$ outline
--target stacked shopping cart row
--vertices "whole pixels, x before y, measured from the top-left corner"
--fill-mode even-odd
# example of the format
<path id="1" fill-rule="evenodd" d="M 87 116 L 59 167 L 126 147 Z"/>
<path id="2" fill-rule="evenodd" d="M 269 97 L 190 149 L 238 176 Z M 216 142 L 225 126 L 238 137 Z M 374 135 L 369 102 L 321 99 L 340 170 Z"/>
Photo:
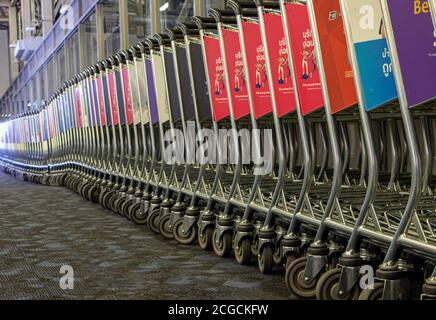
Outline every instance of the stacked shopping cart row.
<path id="1" fill-rule="evenodd" d="M 233 255 L 239 264 L 249 264 L 256 258 L 261 272 L 268 273 L 281 266 L 286 268 L 286 285 L 297 297 L 327 299 L 363 299 L 436 298 L 436 219 L 434 151 L 433 147 L 436 86 L 436 51 L 430 1 L 361 0 L 255 1 L 230 1 L 226 10 L 211 9 L 208 17 L 194 17 L 88 68 L 62 86 L 40 110 L 25 113 L 1 123 L 1 164 L 4 169 L 27 180 L 52 185 L 66 185 L 83 196 L 167 238 L 186 244 L 196 243 L 222 257 Z"/>

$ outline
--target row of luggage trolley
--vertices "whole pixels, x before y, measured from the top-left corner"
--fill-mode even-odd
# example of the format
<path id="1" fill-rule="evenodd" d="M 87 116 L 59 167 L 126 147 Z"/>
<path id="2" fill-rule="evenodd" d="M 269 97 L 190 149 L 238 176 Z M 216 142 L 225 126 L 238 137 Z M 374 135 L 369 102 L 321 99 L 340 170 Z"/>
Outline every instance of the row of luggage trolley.
<path id="1" fill-rule="evenodd" d="M 418 14 L 416 1 L 373 0 L 241 1 L 229 0 L 225 10 L 211 9 L 208 17 L 195 17 L 95 64 L 65 83 L 39 110 L 26 112 L 1 123 L 1 165 L 3 169 L 27 180 L 50 185 L 63 185 L 140 225 L 146 225 L 153 232 L 186 245 L 195 243 L 221 257 L 233 255 L 240 265 L 250 264 L 257 259 L 260 272 L 268 274 L 281 267 L 286 269 L 285 284 L 299 298 L 338 299 L 431 299 L 436 297 L 436 216 L 434 159 L 436 75 L 436 51 L 432 15 L 423 0 Z"/>

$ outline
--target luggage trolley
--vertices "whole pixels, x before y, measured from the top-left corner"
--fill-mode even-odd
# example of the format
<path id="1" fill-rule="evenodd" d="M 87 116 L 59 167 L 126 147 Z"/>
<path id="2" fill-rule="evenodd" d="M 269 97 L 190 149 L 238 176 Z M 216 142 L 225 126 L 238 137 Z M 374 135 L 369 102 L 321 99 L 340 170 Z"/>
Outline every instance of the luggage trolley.
<path id="1" fill-rule="evenodd" d="M 224 171 L 224 165 L 219 161 L 215 163 L 201 163 L 201 166 L 192 198 L 183 218 L 176 221 L 176 224 L 173 229 L 175 237 L 179 243 L 186 244 L 190 244 L 197 238 L 200 247 L 205 250 L 212 250 L 212 235 L 216 217 L 214 210 L 217 201 L 213 196 L 220 193 L 221 181 L 226 174 Z M 194 73 L 189 71 L 188 59 L 187 55 L 191 45 L 196 47 L 195 50 L 197 54 L 194 59 L 190 58 L 191 67 L 204 68 L 204 75 L 209 84 L 205 89 L 209 89 L 209 94 L 204 94 L 209 100 L 209 107 L 211 111 L 211 128 L 215 137 L 217 137 L 219 132 L 219 125 L 223 126 L 227 123 L 229 114 L 227 96 L 224 92 L 224 86 L 220 87 L 218 94 L 221 97 L 220 104 L 215 103 L 215 97 L 210 90 L 210 74 L 206 67 L 213 59 L 213 66 L 219 68 L 220 62 L 215 61 L 220 59 L 218 39 L 216 40 L 213 58 L 209 55 L 205 54 L 204 37 L 204 26 L 211 27 L 215 26 L 214 19 L 201 17 L 193 17 L 193 21 L 198 29 L 189 32 L 187 28 L 189 24 L 178 25 L 181 28 L 175 29 L 181 31 L 181 37 L 172 36 L 172 45 L 175 63 L 176 73 L 179 77 L 179 82 L 183 83 L 182 77 L 189 77 Z M 201 39 L 201 48 L 203 55 L 203 65 L 198 65 L 198 40 L 190 39 L 198 35 Z M 220 159 L 221 151 L 214 143 L 211 147 L 210 143 L 208 148 L 216 148 L 216 154 L 218 159 Z M 202 71 L 197 69 L 197 73 L 202 77 Z M 211 173 L 205 172 L 205 165 L 211 166 L 206 170 Z M 200 197 L 205 203 L 203 208 Z M 183 97 L 184 93 L 182 89 L 180 93 Z M 222 69 L 216 71 L 222 74 Z M 191 116 L 195 117 L 195 113 Z"/>
<path id="2" fill-rule="evenodd" d="M 376 298 L 389 299 L 408 298 L 411 294 L 404 282 L 409 276 L 410 267 L 399 259 L 403 257 L 414 263 L 413 259 L 401 253 L 409 252 L 428 261 L 430 265 L 435 266 L 435 251 L 434 194 L 428 195 L 428 189 L 426 185 L 430 173 L 425 159 L 429 151 L 424 144 L 424 157 L 420 152 L 413 119 L 413 114 L 419 114 L 419 109 L 423 109 L 425 113 L 434 117 L 434 100 L 436 93 L 434 86 L 436 65 L 435 61 L 428 53 L 434 51 L 431 18 L 429 14 L 416 16 L 406 10 L 406 5 L 411 5 L 411 1 L 396 3 L 384 0 L 381 4 L 383 20 L 386 25 L 386 39 L 391 53 L 393 69 L 407 144 L 410 164 L 410 185 L 407 202 L 400 220 L 395 224 L 396 230 L 391 236 L 390 244 L 382 262 L 376 271 L 376 277 L 383 283 L 376 283 L 373 289 L 364 289 L 360 295 L 360 299 L 372 299 Z M 430 274 L 424 274 L 426 278 L 421 299 L 435 298 L 435 280 L 436 268 Z M 421 63 L 412 66 L 407 58 L 409 46 L 413 44 L 417 45 L 415 54 Z M 411 109 L 410 108 L 419 105 L 424 105 L 419 108 Z M 420 160 L 425 163 L 422 171 Z"/>
<path id="3" fill-rule="evenodd" d="M 345 63 L 337 64 L 341 71 L 341 76 L 337 77 L 330 69 L 327 79 L 331 82 L 327 92 L 327 85 L 321 53 L 317 46 L 316 26 L 314 20 L 310 22 L 311 30 L 305 17 L 302 25 L 306 25 L 306 32 L 308 36 L 312 31 L 315 48 L 310 55 L 315 55 L 322 85 L 325 110 L 324 116 L 326 120 L 332 152 L 333 169 L 331 181 L 323 185 L 313 184 L 308 191 L 309 195 L 304 209 L 300 211 L 294 211 L 284 244 L 289 258 L 286 273 L 286 284 L 297 296 L 309 298 L 315 296 L 316 279 L 328 263 L 328 259 L 333 262 L 335 257 L 341 253 L 343 239 L 335 237 L 335 233 L 342 237 L 340 232 L 333 229 L 329 230 L 326 221 L 331 217 L 353 215 L 353 206 L 361 202 L 364 191 L 361 184 L 350 183 L 347 172 L 349 167 L 349 142 L 347 136 L 347 122 L 357 122 L 358 118 L 353 109 L 339 115 L 338 113 L 356 104 L 353 83 L 349 75 L 349 69 Z M 300 9 L 300 14 L 304 14 L 304 8 L 297 4 L 288 4 L 282 1 L 281 5 L 285 14 L 283 18 L 291 50 L 290 55 L 293 61 L 294 70 L 301 70 L 303 80 L 308 78 L 307 65 L 310 48 L 302 48 L 303 62 L 301 68 L 296 68 L 296 62 L 298 46 L 297 34 L 291 29 L 299 26 L 293 25 L 290 17 Z M 301 222 L 317 227 L 315 238 L 307 249 L 307 256 L 298 257 L 298 245 L 298 229 Z M 330 57 L 347 62 L 347 53 L 341 48 L 334 48 L 341 56 Z M 329 31 L 340 35 L 339 40 L 342 32 L 338 27 Z M 342 94 L 334 95 L 333 87 L 338 84 L 343 86 L 334 90 Z M 296 81 L 297 89 L 304 90 L 304 85 Z M 331 9 L 332 14 L 339 11 Z M 337 16 L 329 21 L 336 21 Z M 336 120 L 340 121 L 337 129 Z M 292 7 L 296 5 L 300 7 Z"/>
<path id="4" fill-rule="evenodd" d="M 233 236 L 241 221 L 241 217 L 247 209 L 247 203 L 252 202 L 253 185 L 259 180 L 252 173 L 249 163 L 245 158 L 247 150 L 247 146 L 251 143 L 237 131 L 243 132 L 253 127 L 253 120 L 250 114 L 249 88 L 247 83 L 239 38 L 239 33 L 234 16 L 234 12 L 230 11 L 234 17 L 229 18 L 229 10 L 209 9 L 209 15 L 215 19 L 218 35 L 220 55 L 222 66 L 225 89 L 228 99 L 231 130 L 230 135 L 231 149 L 235 154 L 227 160 L 234 162 L 233 176 L 228 187 L 224 187 L 225 196 L 222 189 L 218 188 L 225 203 L 223 210 L 216 216 L 215 229 L 212 235 L 212 243 L 215 253 L 219 256 L 229 256 L 233 248 Z M 247 263 L 251 255 L 246 253 L 243 258 L 240 249 L 236 258 L 243 263 Z M 240 228 L 243 232 L 252 233 L 252 227 L 246 222 L 242 222 Z M 220 183 L 224 184 L 225 177 L 220 177 Z M 250 251 L 249 246 L 244 245 L 246 252 Z M 226 165 L 228 170 L 231 165 Z"/>
<path id="5" fill-rule="evenodd" d="M 198 192 L 204 184 L 206 179 L 210 180 L 209 173 L 206 178 L 206 163 L 201 160 L 195 159 L 197 143 L 203 143 L 202 130 L 210 127 L 210 107 L 200 45 L 195 41 L 198 31 L 193 24 L 185 23 L 177 23 L 173 30 L 165 30 L 171 41 L 171 48 L 168 52 L 166 61 L 169 67 L 166 72 L 174 75 L 174 80 L 180 85 L 176 87 L 181 109 L 182 128 L 185 149 L 184 158 L 185 162 L 183 176 L 177 190 L 177 196 L 169 218 L 169 226 L 173 236 L 180 244 L 190 244 L 198 237 L 193 227 L 195 219 L 199 216 L 198 199 Z M 195 129 L 200 133 L 196 138 Z"/>

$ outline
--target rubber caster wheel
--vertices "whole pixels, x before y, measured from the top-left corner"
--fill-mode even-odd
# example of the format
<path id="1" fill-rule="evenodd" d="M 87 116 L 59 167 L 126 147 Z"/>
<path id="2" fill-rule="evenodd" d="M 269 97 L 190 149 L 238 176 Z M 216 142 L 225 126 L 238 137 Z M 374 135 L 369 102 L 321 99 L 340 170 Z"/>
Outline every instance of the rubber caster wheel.
<path id="1" fill-rule="evenodd" d="M 129 220 L 131 220 L 130 213 L 131 207 L 135 204 L 135 200 L 133 199 L 129 199 L 123 203 L 123 205 L 121 209 L 122 212 L 124 217 L 125 217 Z"/>
<path id="2" fill-rule="evenodd" d="M 274 261 L 274 249 L 272 245 L 264 245 L 260 251 L 259 255 L 258 256 L 258 265 L 259 269 L 262 274 L 271 274 L 273 269 Z"/>
<path id="3" fill-rule="evenodd" d="M 213 249 L 216 255 L 220 257 L 226 257 L 230 256 L 232 249 L 232 236 L 230 232 L 228 231 L 223 233 L 220 239 L 218 236 L 217 229 L 215 229 L 213 233 Z"/>
<path id="4" fill-rule="evenodd" d="M 95 203 L 98 203 L 99 197 L 100 188 L 95 185 L 92 185 L 88 190 L 87 194 L 87 198 L 91 199 L 89 200 Z"/>
<path id="5" fill-rule="evenodd" d="M 316 277 L 310 281 L 305 281 L 304 276 L 307 259 L 307 257 L 300 257 L 291 263 L 286 271 L 285 280 L 287 286 L 290 291 L 294 293 L 298 297 L 303 298 L 312 299 L 316 297 L 316 285 L 319 277 Z"/>
<path id="6" fill-rule="evenodd" d="M 183 218 L 181 218 L 176 221 L 173 227 L 173 235 L 177 242 L 183 245 L 188 245 L 193 244 L 197 236 L 198 229 L 197 225 L 193 225 L 187 232 L 183 232 Z"/>
<path id="7" fill-rule="evenodd" d="M 108 189 L 105 189 L 101 190 L 101 191 L 99 195 L 99 199 L 98 201 L 102 207 L 106 208 L 105 203 L 107 200 L 107 198 L 111 191 Z"/>
<path id="8" fill-rule="evenodd" d="M 139 203 L 137 203 L 130 208 L 128 214 L 130 218 L 135 224 L 140 225 L 146 225 L 147 223 L 147 219 L 148 217 L 147 212 L 143 212 L 141 209 L 141 204 Z"/>
<path id="9" fill-rule="evenodd" d="M 384 285 L 383 283 L 375 283 L 373 289 L 363 289 L 358 298 L 358 300 L 382 300 L 383 295 Z"/>
<path id="10" fill-rule="evenodd" d="M 169 227 L 170 215 L 171 214 L 166 214 L 164 215 L 159 217 L 158 222 L 159 227 L 159 231 L 163 238 L 167 239 L 169 240 L 174 238 L 173 234 L 173 230 Z"/>
<path id="11" fill-rule="evenodd" d="M 80 193 L 83 198 L 89 201 L 92 200 L 89 197 L 88 193 L 92 186 L 87 182 L 80 187 Z"/>
<path id="12" fill-rule="evenodd" d="M 200 248 L 204 249 L 202 250 L 211 251 L 213 248 L 213 227 L 206 227 L 204 230 L 203 234 L 201 234 L 198 232 L 197 238 Z"/>
<path id="13" fill-rule="evenodd" d="M 153 233 L 158 234 L 159 234 L 159 226 L 158 222 L 159 220 L 160 208 L 155 208 L 148 216 L 148 220 L 147 222 L 150 229 Z"/>
<path id="14" fill-rule="evenodd" d="M 251 240 L 250 238 L 246 237 L 241 240 L 239 247 L 234 250 L 235 254 L 235 258 L 237 262 L 241 265 L 246 265 L 250 263 L 252 257 Z"/>
<path id="15" fill-rule="evenodd" d="M 291 255 L 287 255 L 285 265 L 285 270 L 287 270 L 289 268 L 290 264 L 291 264 L 299 257 L 295 254 L 289 254 Z"/>
<path id="16" fill-rule="evenodd" d="M 255 239 L 253 241 L 251 246 L 252 256 L 257 257 L 259 253 L 258 248 L 258 239 L 256 236 Z"/>
<path id="17" fill-rule="evenodd" d="M 281 245 L 280 247 L 279 245 L 275 247 L 275 250 L 273 256 L 273 261 L 275 265 L 281 266 L 283 261 L 282 254 Z"/>
<path id="18" fill-rule="evenodd" d="M 118 194 L 115 192 L 114 192 L 110 194 L 110 195 L 107 199 L 106 204 L 106 208 L 113 212 L 115 212 L 115 208 L 114 206 L 115 202 L 118 198 Z"/>
<path id="19" fill-rule="evenodd" d="M 118 199 L 116 203 L 116 212 L 121 216 L 125 217 L 123 208 L 127 200 L 127 199 L 123 197 Z"/>
<path id="20" fill-rule="evenodd" d="M 341 293 L 338 291 L 341 272 L 341 268 L 336 268 L 327 271 L 320 277 L 317 283 L 316 288 L 316 298 L 319 300 L 358 300 L 360 292 L 359 286 L 357 283 L 349 292 Z"/>

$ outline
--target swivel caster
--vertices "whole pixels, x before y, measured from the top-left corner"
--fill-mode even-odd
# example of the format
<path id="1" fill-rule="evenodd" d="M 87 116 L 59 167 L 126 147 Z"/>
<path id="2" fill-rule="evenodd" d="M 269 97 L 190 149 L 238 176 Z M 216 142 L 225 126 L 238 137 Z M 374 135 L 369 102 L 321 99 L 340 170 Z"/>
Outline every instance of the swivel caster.
<path id="1" fill-rule="evenodd" d="M 209 251 L 213 249 L 213 236 L 214 230 L 212 226 L 211 226 L 204 228 L 203 234 L 200 234 L 200 232 L 197 232 L 197 239 L 200 247 L 204 250 Z"/>
<path id="2" fill-rule="evenodd" d="M 117 213 L 121 216 L 125 217 L 123 208 L 127 200 L 125 197 L 118 197 L 117 201 L 116 202 L 116 213 Z"/>
<path id="3" fill-rule="evenodd" d="M 334 268 L 324 273 L 319 279 L 316 286 L 316 298 L 319 300 L 358 300 L 360 292 L 359 285 L 357 282 L 354 286 L 350 291 L 346 292 L 339 292 L 339 282 L 341 274 L 341 268 Z"/>
<path id="4" fill-rule="evenodd" d="M 160 212 L 160 208 L 158 207 L 151 211 L 149 215 L 148 216 L 148 220 L 147 222 L 150 229 L 153 233 L 158 234 L 159 234 L 159 224 L 158 224 Z"/>
<path id="5" fill-rule="evenodd" d="M 173 227 L 172 232 L 173 230 L 173 235 L 177 242 L 184 245 L 189 245 L 193 243 L 197 237 L 198 228 L 197 225 L 193 225 L 189 230 L 183 230 L 183 223 L 184 219 L 182 218 L 176 221 Z"/>
<path id="6" fill-rule="evenodd" d="M 122 205 L 121 210 L 122 212 L 124 217 L 125 217 L 129 220 L 131 220 L 130 213 L 129 213 L 131 209 L 130 208 L 135 204 L 135 200 L 134 199 L 130 199 L 128 200 L 123 202 L 123 207 Z"/>
<path id="7" fill-rule="evenodd" d="M 269 244 L 265 244 L 260 250 L 258 257 L 258 265 L 259 269 L 262 274 L 271 274 L 273 269 L 274 261 L 274 249 L 273 245 Z"/>
<path id="8" fill-rule="evenodd" d="M 319 276 L 314 278 L 310 281 L 305 280 L 304 274 L 306 266 L 307 256 L 298 258 L 290 264 L 287 270 L 286 269 L 285 281 L 288 288 L 291 291 L 298 297 L 303 298 L 312 299 L 316 297 L 316 286 Z"/>
<path id="9" fill-rule="evenodd" d="M 216 255 L 220 257 L 226 257 L 230 256 L 232 249 L 232 235 L 230 231 L 225 231 L 227 232 L 222 233 L 221 237 L 219 237 L 218 231 L 216 228 L 213 233 L 213 249 Z"/>
<path id="10" fill-rule="evenodd" d="M 146 225 L 147 223 L 147 219 L 148 217 L 147 212 L 143 212 L 142 208 L 141 203 L 138 203 L 130 207 L 128 214 L 129 217 L 135 224 L 140 225 Z"/>
<path id="11" fill-rule="evenodd" d="M 382 283 L 374 283 L 374 285 L 373 289 L 365 288 L 367 289 L 362 290 L 358 298 L 358 300 L 382 300 L 383 296 L 384 284 Z"/>
<path id="12" fill-rule="evenodd" d="M 246 265 L 250 263 L 252 256 L 251 239 L 248 237 L 244 237 L 241 241 L 238 247 L 235 248 L 234 252 L 236 261 L 241 265 Z"/>
<path id="13" fill-rule="evenodd" d="M 90 187 L 88 191 L 88 197 L 92 202 L 97 203 L 98 203 L 99 197 L 100 188 L 95 185 L 94 185 Z"/>
<path id="14" fill-rule="evenodd" d="M 158 221 L 159 231 L 160 233 L 163 237 L 164 238 L 169 240 L 174 238 L 173 234 L 173 230 L 171 229 L 169 225 L 170 219 L 170 214 L 166 214 L 164 215 L 159 217 Z"/>

